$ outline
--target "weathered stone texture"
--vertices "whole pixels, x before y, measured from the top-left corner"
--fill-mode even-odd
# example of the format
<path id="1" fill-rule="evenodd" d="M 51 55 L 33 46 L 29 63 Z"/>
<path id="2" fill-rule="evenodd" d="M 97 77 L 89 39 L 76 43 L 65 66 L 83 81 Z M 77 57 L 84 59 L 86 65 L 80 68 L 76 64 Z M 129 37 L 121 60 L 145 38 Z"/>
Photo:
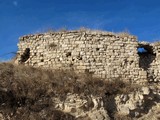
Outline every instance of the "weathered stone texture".
<path id="1" fill-rule="evenodd" d="M 36 67 L 42 67 L 54 69 L 73 69 L 78 72 L 87 72 L 96 76 L 108 79 L 113 78 L 120 78 L 128 80 L 133 80 L 135 81 L 140 80 L 144 80 L 149 79 L 147 80 L 153 81 L 153 79 L 158 81 L 160 76 L 160 61 L 159 63 L 160 55 L 160 46 L 156 44 L 152 44 L 149 46 L 153 46 L 153 51 L 156 55 L 156 57 L 149 56 L 150 62 L 147 62 L 147 68 L 139 66 L 141 65 L 144 66 L 144 61 L 140 60 L 141 59 L 145 60 L 145 57 L 141 58 L 137 51 L 140 43 L 137 42 L 137 37 L 129 35 L 122 36 L 115 34 L 107 32 L 85 31 L 69 31 L 67 32 L 58 32 L 41 34 L 29 35 L 21 37 L 18 45 L 19 49 L 17 59 L 17 63 L 22 63 L 22 58 L 26 49 L 29 48 L 29 52 L 30 54 L 28 59 L 23 63 L 26 65 L 30 65 Z M 147 44 L 141 43 L 142 46 Z"/>

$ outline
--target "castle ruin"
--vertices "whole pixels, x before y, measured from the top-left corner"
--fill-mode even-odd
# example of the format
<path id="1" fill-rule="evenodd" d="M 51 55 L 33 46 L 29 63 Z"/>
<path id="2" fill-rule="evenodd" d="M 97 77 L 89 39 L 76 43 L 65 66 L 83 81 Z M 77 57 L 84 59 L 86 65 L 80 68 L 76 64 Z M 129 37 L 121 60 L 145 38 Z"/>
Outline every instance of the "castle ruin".
<path id="1" fill-rule="evenodd" d="M 20 64 L 30 65 L 36 67 L 42 67 L 52 69 L 64 69 L 66 70 L 71 69 L 77 72 L 86 72 L 102 78 L 108 79 L 113 78 L 113 79 L 120 78 L 127 80 L 140 81 L 147 80 L 150 82 L 156 82 L 160 81 L 160 43 L 151 43 L 139 42 L 135 36 L 124 34 L 116 34 L 108 32 L 83 30 L 85 31 L 78 30 L 78 31 L 55 32 L 49 33 L 30 35 L 25 36 L 21 37 L 17 47 L 19 48 L 16 61 Z M 141 52 L 137 49 L 143 49 L 146 51 Z"/>

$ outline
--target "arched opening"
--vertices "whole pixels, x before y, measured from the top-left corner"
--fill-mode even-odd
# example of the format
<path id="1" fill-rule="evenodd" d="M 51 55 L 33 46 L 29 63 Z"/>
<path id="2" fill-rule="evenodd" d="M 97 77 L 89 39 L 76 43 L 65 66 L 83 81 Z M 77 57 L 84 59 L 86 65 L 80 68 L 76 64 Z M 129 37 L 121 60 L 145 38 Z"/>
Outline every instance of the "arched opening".
<path id="1" fill-rule="evenodd" d="M 137 49 L 138 54 L 140 58 L 139 61 L 139 66 L 145 70 L 147 70 L 150 66 L 150 65 L 153 61 L 155 59 L 156 55 L 153 50 L 153 47 L 148 44 L 144 45 L 143 44 L 139 44 L 139 47 Z"/>
<path id="2" fill-rule="evenodd" d="M 30 49 L 28 48 L 26 48 L 24 52 L 21 56 L 21 63 L 23 63 L 27 61 L 30 57 Z"/>

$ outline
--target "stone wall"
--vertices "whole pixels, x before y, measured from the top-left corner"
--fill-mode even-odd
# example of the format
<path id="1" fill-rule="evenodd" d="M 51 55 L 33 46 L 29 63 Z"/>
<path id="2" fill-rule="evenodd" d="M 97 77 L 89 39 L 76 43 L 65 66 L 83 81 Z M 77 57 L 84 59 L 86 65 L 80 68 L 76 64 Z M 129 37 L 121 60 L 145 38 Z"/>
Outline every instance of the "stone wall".
<path id="1" fill-rule="evenodd" d="M 16 61 L 20 64 L 30 65 L 36 67 L 42 67 L 52 69 L 72 69 L 78 72 L 86 72 L 93 75 L 104 78 L 109 79 L 114 79 L 121 78 L 127 80 L 132 80 L 136 81 L 139 80 L 143 81 L 149 79 L 147 80 L 153 81 L 154 78 L 159 78 L 160 74 L 160 61 L 159 63 L 160 55 L 160 46 L 157 44 L 139 43 L 136 37 L 131 35 L 123 34 L 116 34 L 108 32 L 96 31 L 82 31 L 78 30 L 80 31 L 75 31 L 57 32 L 40 34 L 30 35 L 25 36 L 21 37 L 18 46 L 19 48 Z M 139 47 L 146 47 L 150 52 L 151 50 L 147 48 L 149 46 L 153 51 L 150 53 L 143 54 L 138 54 L 137 49 Z M 146 56 L 149 58 L 150 62 L 146 62 Z"/>

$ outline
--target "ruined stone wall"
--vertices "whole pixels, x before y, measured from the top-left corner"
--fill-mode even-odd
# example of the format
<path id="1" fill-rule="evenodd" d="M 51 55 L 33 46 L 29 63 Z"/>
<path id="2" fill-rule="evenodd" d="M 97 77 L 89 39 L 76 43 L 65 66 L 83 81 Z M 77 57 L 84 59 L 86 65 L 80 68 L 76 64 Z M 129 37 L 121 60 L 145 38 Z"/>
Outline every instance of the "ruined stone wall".
<path id="1" fill-rule="evenodd" d="M 158 72 L 160 65 L 156 63 L 159 58 L 159 54 L 156 52 L 156 59 L 151 63 L 150 68 L 145 69 L 141 67 L 139 61 L 140 57 L 137 51 L 139 44 L 135 36 L 127 35 L 120 35 L 107 32 L 91 31 L 68 31 L 66 32 L 57 32 L 40 34 L 30 35 L 25 36 L 21 37 L 18 46 L 19 47 L 17 59 L 18 63 L 21 64 L 30 65 L 36 67 L 41 67 L 53 69 L 72 69 L 78 72 L 86 72 L 94 75 L 100 77 L 108 79 L 113 78 L 120 78 L 128 80 L 135 80 L 133 81 L 142 80 L 146 80 L 148 76 L 151 72 L 146 71 L 153 71 L 155 76 L 159 75 L 159 71 Z M 155 71 L 158 71 L 157 75 L 154 73 Z M 155 51 L 159 48 L 155 47 Z M 153 69 L 156 68 L 156 70 Z M 157 57 L 158 54 L 158 59 Z"/>
<path id="2" fill-rule="evenodd" d="M 156 82 L 160 82 L 160 43 L 159 42 L 155 42 L 157 43 L 153 43 L 149 45 L 152 46 L 154 55 L 153 54 L 149 56 L 151 56 L 151 58 L 150 61 L 151 59 L 150 66 L 148 68 L 147 72 L 148 76 L 147 77 L 150 82 L 154 82 L 152 81 Z"/>

